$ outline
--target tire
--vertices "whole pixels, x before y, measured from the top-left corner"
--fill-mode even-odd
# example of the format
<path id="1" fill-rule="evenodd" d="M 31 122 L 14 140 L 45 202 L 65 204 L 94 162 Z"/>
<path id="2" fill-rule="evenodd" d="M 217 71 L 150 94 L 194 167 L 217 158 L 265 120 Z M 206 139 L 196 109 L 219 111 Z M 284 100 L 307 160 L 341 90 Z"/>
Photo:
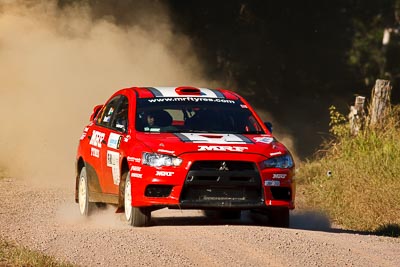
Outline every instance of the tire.
<path id="1" fill-rule="evenodd" d="M 131 226 L 137 227 L 141 227 L 148 226 L 150 219 L 150 212 L 142 208 L 134 207 L 132 207 L 132 194 L 130 176 L 129 172 L 125 173 L 126 178 L 124 188 L 124 209 L 125 217 L 128 222 Z"/>
<path id="2" fill-rule="evenodd" d="M 277 209 L 272 209 L 268 211 L 268 220 L 271 225 L 275 227 L 286 228 L 290 227 L 289 226 L 290 221 L 289 210 L 288 208 L 281 208 Z"/>
<path id="3" fill-rule="evenodd" d="M 90 196 L 89 198 L 88 180 L 87 176 L 86 167 L 83 167 L 80 172 L 79 176 L 78 193 L 78 200 L 79 208 L 81 215 L 85 216 L 89 216 L 91 213 L 93 209 L 93 205 L 94 203 L 89 202 Z"/>

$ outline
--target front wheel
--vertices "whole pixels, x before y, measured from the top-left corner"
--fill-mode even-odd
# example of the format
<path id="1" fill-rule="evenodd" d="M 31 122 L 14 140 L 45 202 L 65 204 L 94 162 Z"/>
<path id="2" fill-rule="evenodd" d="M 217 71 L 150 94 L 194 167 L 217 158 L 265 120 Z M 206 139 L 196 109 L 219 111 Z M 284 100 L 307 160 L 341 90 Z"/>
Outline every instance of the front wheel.
<path id="1" fill-rule="evenodd" d="M 80 172 L 79 178 L 78 191 L 78 199 L 79 207 L 81 215 L 88 216 L 89 216 L 93 208 L 93 203 L 89 202 L 89 198 L 88 181 L 87 176 L 86 167 L 83 167 Z"/>
<path id="2" fill-rule="evenodd" d="M 125 217 L 131 226 L 138 227 L 148 226 L 150 219 L 150 212 L 142 208 L 134 207 L 132 207 L 132 196 L 131 183 L 130 176 L 129 172 L 125 175 L 127 176 L 125 181 L 124 194 L 124 203 Z"/>

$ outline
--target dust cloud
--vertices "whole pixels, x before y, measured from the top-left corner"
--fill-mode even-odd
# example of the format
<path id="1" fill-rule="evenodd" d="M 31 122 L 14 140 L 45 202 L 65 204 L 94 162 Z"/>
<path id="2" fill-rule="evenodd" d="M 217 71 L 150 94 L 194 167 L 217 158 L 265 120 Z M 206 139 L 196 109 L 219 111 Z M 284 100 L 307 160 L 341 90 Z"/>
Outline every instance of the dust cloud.
<path id="1" fill-rule="evenodd" d="M 319 231 L 333 231 L 330 220 L 328 216 L 322 212 L 314 210 L 299 210 L 301 211 L 296 210 L 291 212 L 290 223 L 290 228 L 306 230 Z"/>
<path id="2" fill-rule="evenodd" d="M 115 19 L 118 14 L 103 16 L 93 15 L 99 10 L 109 7 L 89 6 L 87 1 L 82 1 L 60 7 L 55 0 L 40 1 L 24 0 L 0 0 L 0 174 L 20 178 L 42 186 L 67 186 L 73 189 L 75 155 L 81 131 L 88 122 L 93 106 L 104 103 L 111 94 L 121 88 L 133 86 L 164 86 L 187 85 L 210 87 L 225 87 L 216 81 L 211 81 L 204 77 L 203 66 L 193 50 L 189 37 L 174 32 L 168 8 L 159 1 L 155 9 L 154 3 L 147 8 L 143 8 L 144 1 L 139 1 L 142 8 L 125 10 L 135 23 L 118 24 Z M 276 136 L 293 152 L 294 147 L 291 136 L 272 119 L 271 115 L 266 112 L 258 110 L 262 118 L 273 122 Z"/>
<path id="3" fill-rule="evenodd" d="M 126 222 L 124 213 L 116 214 L 115 211 L 115 207 L 108 205 L 104 207 L 94 209 L 89 217 L 82 216 L 78 211 L 75 203 L 70 202 L 61 204 L 57 209 L 55 219 L 60 223 L 74 227 L 78 225 L 93 229 L 132 229 Z"/>
<path id="4" fill-rule="evenodd" d="M 259 109 L 256 110 L 257 113 L 264 122 L 271 122 L 273 127 L 273 134 L 278 140 L 278 141 L 282 143 L 288 148 L 292 155 L 296 164 L 300 162 L 300 158 L 295 148 L 296 148 L 293 136 L 292 134 L 288 132 L 287 127 L 285 127 L 277 121 L 271 113 L 265 110 Z"/>
<path id="5" fill-rule="evenodd" d="M 41 186 L 53 185 L 73 187 L 75 154 L 81 132 L 89 117 L 94 105 L 105 102 L 113 92 L 124 87 L 136 86 L 169 86 L 178 85 L 215 86 L 214 82 L 206 80 L 202 75 L 202 67 L 192 50 L 189 38 L 175 34 L 169 21 L 167 8 L 163 7 L 154 10 L 157 23 L 144 25 L 118 26 L 111 15 L 105 18 L 94 18 L 91 7 L 83 3 L 59 7 L 56 1 L 24 1 L 0 0 L 0 114 L 1 118 L 0 145 L 0 169 L 6 169 L 7 175 L 25 179 Z"/>

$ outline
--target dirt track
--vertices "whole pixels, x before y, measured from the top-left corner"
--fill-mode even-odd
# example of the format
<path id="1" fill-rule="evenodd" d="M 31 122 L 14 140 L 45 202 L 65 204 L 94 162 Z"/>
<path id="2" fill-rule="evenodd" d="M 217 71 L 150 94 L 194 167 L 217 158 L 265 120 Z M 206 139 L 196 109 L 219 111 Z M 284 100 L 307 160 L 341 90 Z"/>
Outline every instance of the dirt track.
<path id="1" fill-rule="evenodd" d="M 133 228 L 126 225 L 120 214 L 115 214 L 112 209 L 100 210 L 88 220 L 80 218 L 77 205 L 73 201 L 73 186 L 69 188 L 35 189 L 15 179 L 0 179 L 0 236 L 8 240 L 14 240 L 18 243 L 79 265 L 88 266 L 135 266 L 139 265 L 154 266 L 308 266 L 400 266 L 400 239 L 356 234 L 336 229 L 330 229 L 325 218 L 312 213 L 302 214 L 291 214 L 292 225 L 290 229 L 280 229 L 257 225 L 245 214 L 238 220 L 224 221 L 203 217 L 200 211 L 161 210 L 153 213 L 154 218 L 149 228 Z"/>

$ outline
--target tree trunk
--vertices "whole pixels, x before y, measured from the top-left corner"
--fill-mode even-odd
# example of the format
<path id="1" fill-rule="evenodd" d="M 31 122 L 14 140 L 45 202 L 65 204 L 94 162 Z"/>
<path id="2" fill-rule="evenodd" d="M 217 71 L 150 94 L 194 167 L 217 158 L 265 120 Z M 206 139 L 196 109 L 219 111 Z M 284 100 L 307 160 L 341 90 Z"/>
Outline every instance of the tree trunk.
<path id="1" fill-rule="evenodd" d="M 369 127 L 374 128 L 380 128 L 385 125 L 386 117 L 390 111 L 391 106 L 390 99 L 391 94 L 392 86 L 389 81 L 385 80 L 381 80 L 377 79 L 372 92 L 372 101 L 370 107 L 370 116 Z"/>
<path id="2" fill-rule="evenodd" d="M 357 135 L 359 131 L 363 130 L 365 125 L 365 113 L 364 109 L 365 97 L 361 96 L 357 96 L 355 100 L 355 105 L 350 107 L 350 112 L 348 116 L 348 117 L 350 124 L 350 131 L 352 135 Z"/>

